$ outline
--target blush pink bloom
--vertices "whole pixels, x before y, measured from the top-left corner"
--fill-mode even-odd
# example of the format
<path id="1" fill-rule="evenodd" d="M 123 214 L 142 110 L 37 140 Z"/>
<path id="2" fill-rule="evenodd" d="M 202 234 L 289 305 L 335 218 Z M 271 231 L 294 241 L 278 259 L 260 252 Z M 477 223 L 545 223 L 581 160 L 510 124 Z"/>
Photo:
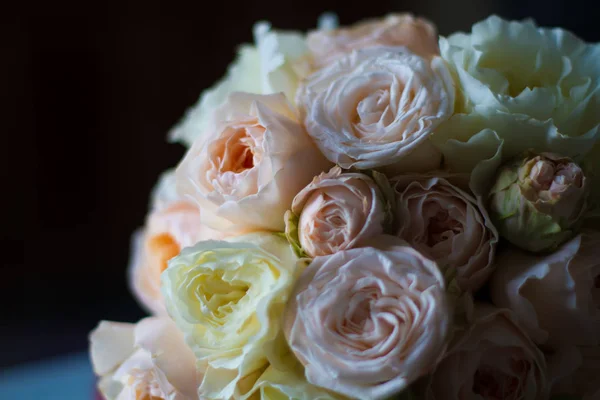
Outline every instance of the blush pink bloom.
<path id="1" fill-rule="evenodd" d="M 129 268 L 129 282 L 133 293 L 142 306 L 154 314 L 166 314 L 163 298 L 160 290 L 160 275 L 167 268 L 169 260 L 178 255 L 181 250 L 203 240 L 218 240 L 224 238 L 224 234 L 208 228 L 201 220 L 200 212 L 197 206 L 177 195 L 174 185 L 174 178 L 171 172 L 163 175 L 153 194 L 151 211 L 147 217 L 145 227 L 134 235 L 133 240 L 132 258 Z"/>
<path id="2" fill-rule="evenodd" d="M 484 207 L 470 194 L 454 185 L 444 178 L 407 175 L 391 179 L 397 193 L 396 214 L 400 225 L 396 235 L 405 240 L 423 254 L 435 260 L 445 274 L 456 278 L 460 289 L 466 291 L 475 291 L 481 287 L 491 275 L 494 269 L 494 258 L 499 236 Z"/>
<path id="3" fill-rule="evenodd" d="M 537 342 L 555 350 L 568 345 L 583 346 L 600 346 L 600 232 L 590 231 L 576 236 L 553 253 L 548 255 L 538 256 L 514 249 L 502 253 L 497 259 L 497 269 L 491 281 L 491 294 L 493 302 L 499 306 L 510 308 L 515 314 L 528 333 Z"/>
<path id="4" fill-rule="evenodd" d="M 375 400 L 387 398 L 403 390 L 433 367 L 444 352 L 451 316 L 443 279 L 436 264 L 396 238 L 381 235 L 373 240 L 379 248 L 366 247 L 342 251 L 330 256 L 316 257 L 299 278 L 293 295 L 288 303 L 284 319 L 284 332 L 292 350 L 305 368 L 305 375 L 310 383 L 352 398 Z"/>
<path id="5" fill-rule="evenodd" d="M 385 201 L 381 192 L 374 180 L 365 174 L 349 172 L 343 174 L 342 169 L 336 166 L 331 170 L 318 176 L 294 198 L 291 211 L 298 218 L 297 225 L 299 242 L 303 250 L 311 257 L 329 255 L 348 248 L 356 247 L 366 240 L 383 233 L 383 226 L 385 218 Z"/>
<path id="6" fill-rule="evenodd" d="M 94 372 L 100 377 L 99 389 L 107 400 L 198 400 L 197 389 L 201 380 L 201 374 L 196 369 L 196 362 L 193 352 L 185 343 L 183 335 L 168 317 L 150 317 L 133 324 L 102 321 L 90 336 L 90 351 Z"/>
<path id="7" fill-rule="evenodd" d="M 183 159 L 176 172 L 178 192 L 195 202 L 201 210 L 203 221 L 213 229 L 230 233 L 241 233 L 259 230 L 284 231 L 284 214 L 290 207 L 294 196 L 317 175 L 331 167 L 313 143 L 298 120 L 297 116 L 283 94 L 259 95 L 237 92 L 230 95 L 223 105 L 216 109 L 209 128 L 198 137 Z"/>
<path id="8" fill-rule="evenodd" d="M 382 19 L 367 20 L 348 27 L 331 30 L 321 30 L 308 33 L 307 44 L 311 53 L 314 67 L 321 68 L 331 63 L 346 54 L 358 49 L 376 46 L 405 46 L 413 52 L 424 57 L 439 54 L 438 37 L 435 26 L 430 22 L 421 18 L 417 18 L 409 14 L 391 14 Z"/>
<path id="9" fill-rule="evenodd" d="M 459 331 L 454 338 L 445 357 L 438 365 L 430 377 L 426 389 L 425 400 L 466 400 L 491 399 L 514 400 L 518 399 L 537 400 L 547 400 L 549 396 L 549 388 L 546 362 L 542 353 L 517 324 L 514 315 L 508 310 L 495 309 L 491 306 L 480 304 L 475 307 L 473 324 L 463 331 Z"/>

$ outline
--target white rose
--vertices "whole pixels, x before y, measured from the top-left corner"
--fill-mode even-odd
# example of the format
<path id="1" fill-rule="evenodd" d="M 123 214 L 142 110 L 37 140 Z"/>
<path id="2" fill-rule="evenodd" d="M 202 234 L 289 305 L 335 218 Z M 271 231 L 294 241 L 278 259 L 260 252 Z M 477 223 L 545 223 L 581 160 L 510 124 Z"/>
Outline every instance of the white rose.
<path id="1" fill-rule="evenodd" d="M 238 91 L 261 94 L 270 94 L 283 92 L 289 100 L 293 101 L 299 81 L 308 74 L 307 48 L 303 34 L 295 32 L 272 30 L 270 24 L 261 21 L 254 26 L 255 45 L 242 45 L 239 50 L 238 58 L 229 68 L 226 76 L 212 87 L 203 92 L 197 104 L 187 111 L 186 115 L 178 125 L 173 128 L 169 135 L 170 140 L 181 142 L 189 146 L 205 131 L 210 122 L 213 110 L 224 102 L 230 93 Z"/>
<path id="2" fill-rule="evenodd" d="M 531 20 L 520 22 L 504 20 L 496 16 L 492 16 L 474 25 L 470 34 L 458 33 L 439 40 L 441 53 L 458 80 L 457 112 L 466 113 L 494 114 L 498 112 L 509 115 L 524 115 L 539 121 L 551 120 L 562 134 L 573 137 L 598 134 L 600 123 L 600 115 L 597 111 L 600 100 L 600 65 L 597 61 L 600 57 L 600 44 L 587 44 L 568 31 L 556 28 L 550 29 L 540 28 Z M 523 136 L 519 136 L 519 140 L 524 141 Z"/>
<path id="3" fill-rule="evenodd" d="M 586 232 L 575 237 L 551 254 L 539 256 L 512 249 L 498 256 L 496 271 L 491 281 L 491 294 L 493 302 L 499 306 L 511 308 L 531 337 L 538 343 L 557 349 L 565 345 L 590 346 L 600 346 L 600 232 Z"/>
<path id="4" fill-rule="evenodd" d="M 213 121 L 188 151 L 176 172 L 178 192 L 199 206 L 203 222 L 211 228 L 232 233 L 261 230 L 284 231 L 284 215 L 291 205 L 295 195 L 317 175 L 331 165 L 317 149 L 298 120 L 296 114 L 282 94 L 256 95 L 245 93 L 232 93 L 224 104 L 215 111 Z"/>
<path id="5" fill-rule="evenodd" d="M 405 161 L 401 166 L 394 168 L 394 172 L 404 169 L 413 171 L 433 169 L 439 166 L 441 159 L 440 153 L 428 140 L 434 129 L 453 114 L 454 90 L 451 76 L 440 56 L 426 59 L 412 53 L 404 47 L 371 47 L 354 51 L 327 67 L 309 76 L 299 90 L 297 102 L 303 112 L 306 128 L 328 159 L 344 168 L 354 167 L 364 169 L 387 166 L 392 169 L 396 163 Z"/>
<path id="6" fill-rule="evenodd" d="M 90 351 L 94 372 L 100 376 L 99 389 L 108 400 L 139 400 L 143 399 L 164 400 L 198 400 L 197 389 L 201 379 L 201 374 L 197 372 L 195 358 L 192 351 L 185 343 L 183 335 L 168 317 L 150 317 L 133 324 L 102 321 L 90 336 Z"/>

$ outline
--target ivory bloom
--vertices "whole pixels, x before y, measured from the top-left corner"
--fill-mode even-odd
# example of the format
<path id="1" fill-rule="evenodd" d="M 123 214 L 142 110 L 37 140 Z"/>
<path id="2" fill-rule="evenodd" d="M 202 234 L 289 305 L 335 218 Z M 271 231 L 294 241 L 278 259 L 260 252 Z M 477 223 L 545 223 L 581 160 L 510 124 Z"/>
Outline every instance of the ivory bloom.
<path id="1" fill-rule="evenodd" d="M 305 124 L 308 132 L 328 159 L 344 168 L 366 169 L 386 166 L 391 167 L 412 155 L 411 162 L 403 164 L 402 168 L 414 171 L 438 168 L 441 161 L 440 153 L 427 140 L 436 127 L 453 114 L 454 90 L 452 78 L 442 59 L 438 57 L 424 59 L 411 52 L 404 47 L 372 47 L 354 51 L 328 66 L 310 75 L 299 89 L 297 102 L 303 113 Z"/>
<path id="2" fill-rule="evenodd" d="M 383 226 L 386 218 L 385 201 L 379 188 L 373 179 L 366 175 L 361 173 L 342 172 L 341 168 L 336 166 L 331 170 L 318 176 L 294 198 L 291 211 L 295 215 L 286 217 L 286 231 L 290 229 L 290 224 L 297 228 L 299 244 L 310 257 L 332 254 L 338 251 L 355 247 L 366 240 L 383 233 Z"/>
<path id="3" fill-rule="evenodd" d="M 254 95 L 246 93 L 232 93 L 223 105 L 215 111 L 213 123 L 188 151 L 176 172 L 178 192 L 197 203 L 201 210 L 203 222 L 211 228 L 228 233 L 238 233 L 259 230 L 284 231 L 284 214 L 290 207 L 294 196 L 317 175 L 331 166 L 311 141 L 288 102 L 282 94 L 266 95 Z"/>
<path id="4" fill-rule="evenodd" d="M 443 279 L 436 264 L 396 238 L 381 236 L 373 240 L 380 248 L 366 247 L 341 251 L 333 255 L 315 258 L 299 279 L 286 309 L 284 331 L 290 347 L 305 368 L 305 375 L 310 383 L 352 398 L 375 400 L 387 398 L 402 391 L 433 367 L 444 350 L 451 317 Z"/>
<path id="5" fill-rule="evenodd" d="M 168 311 L 179 328 L 185 333 L 187 342 L 194 352 L 200 365 L 206 370 L 205 377 L 199 389 L 200 395 L 213 399 L 238 397 L 244 394 L 240 386 L 246 378 L 267 367 L 271 354 L 277 351 L 276 337 L 280 332 L 280 320 L 298 271 L 296 254 L 284 238 L 269 233 L 257 233 L 220 241 L 200 242 L 184 250 L 169 262 L 169 266 L 162 276 L 162 290 Z"/>
<path id="6" fill-rule="evenodd" d="M 456 277 L 460 289 L 467 291 L 476 291 L 487 281 L 494 269 L 494 261 L 495 251 L 499 238 L 497 230 L 493 225 L 484 207 L 470 194 L 453 185 L 445 178 L 407 175 L 397 177 L 393 179 L 397 193 L 396 213 L 399 221 L 399 227 L 396 235 L 405 240 L 422 253 L 435 261 L 445 274 L 450 272 L 450 278 Z"/>
<path id="7" fill-rule="evenodd" d="M 425 400 L 513 399 L 548 400 L 550 391 L 545 360 L 542 353 L 520 328 L 512 314 L 507 310 L 494 309 L 490 306 L 481 304 L 476 306 L 472 325 L 458 334 L 454 339 L 446 355 L 430 376 L 425 395 Z"/>
<path id="8" fill-rule="evenodd" d="M 94 372 L 100 376 L 99 389 L 108 400 L 189 400 L 198 399 L 197 388 L 201 379 L 201 374 L 197 372 L 194 354 L 186 345 L 182 334 L 168 317 L 150 317 L 140 321 L 136 324 L 121 323 L 102 321 L 90 336 L 90 351 Z"/>
<path id="9" fill-rule="evenodd" d="M 473 25 L 471 34 L 457 33 L 440 40 L 441 54 L 457 78 L 459 97 L 457 112 L 490 115 L 500 113 L 509 118 L 526 116 L 538 121 L 551 121 L 561 134 L 572 137 L 585 136 L 597 136 L 600 125 L 600 117 L 596 111 L 600 100 L 600 67 L 596 61 L 600 56 L 600 44 L 588 44 L 569 32 L 558 28 L 552 29 L 540 28 L 531 20 L 520 22 L 503 20 L 495 15 Z M 527 140 L 521 135 L 518 140 Z"/>
<path id="10" fill-rule="evenodd" d="M 272 94 L 282 92 L 292 102 L 300 80 L 309 74 L 308 51 L 305 40 L 305 36 L 299 32 L 274 30 L 268 22 L 260 22 L 254 25 L 254 45 L 245 44 L 239 47 L 237 59 L 230 65 L 226 74 L 220 81 L 202 93 L 197 103 L 189 109 L 183 118 L 169 133 L 169 139 L 190 146 L 210 127 L 213 111 L 224 103 L 231 93 L 240 91 L 259 94 Z"/>
<path id="11" fill-rule="evenodd" d="M 307 45 L 312 57 L 312 65 L 317 69 L 328 65 L 354 50 L 377 46 L 404 46 L 416 54 L 426 57 L 439 54 L 437 30 L 432 23 L 422 18 L 417 18 L 409 14 L 390 14 L 384 18 L 364 21 L 351 26 L 330 30 L 320 30 L 309 33 L 307 37 Z"/>
<path id="12" fill-rule="evenodd" d="M 600 346 L 600 233 L 590 231 L 577 236 L 549 255 L 537 256 L 513 249 L 504 253 L 498 258 L 496 271 L 491 282 L 491 292 L 493 303 L 512 310 L 528 333 L 536 342 L 555 349 L 568 345 L 587 346 Z"/>
<path id="13" fill-rule="evenodd" d="M 132 257 L 129 267 L 129 280 L 132 291 L 138 301 L 150 312 L 154 314 L 166 314 L 163 298 L 160 292 L 160 275 L 167 267 L 168 260 L 179 254 L 182 248 L 190 246 L 201 240 L 222 239 L 224 235 L 207 227 L 201 220 L 199 211 L 196 205 L 178 195 L 175 190 L 174 172 L 168 171 L 161 178 L 153 193 L 151 210 L 147 216 L 145 228 L 134 235 L 133 240 Z"/>

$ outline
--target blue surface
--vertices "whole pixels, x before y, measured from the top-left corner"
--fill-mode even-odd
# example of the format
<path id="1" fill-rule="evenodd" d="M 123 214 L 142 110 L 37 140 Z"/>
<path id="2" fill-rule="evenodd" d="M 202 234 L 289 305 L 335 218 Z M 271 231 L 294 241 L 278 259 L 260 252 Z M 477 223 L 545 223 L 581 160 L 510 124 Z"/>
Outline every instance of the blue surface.
<path id="1" fill-rule="evenodd" d="M 88 353 L 80 353 L 50 360 L 28 364 L 0 371 L 0 400 L 94 400 L 95 380 L 88 357 Z"/>

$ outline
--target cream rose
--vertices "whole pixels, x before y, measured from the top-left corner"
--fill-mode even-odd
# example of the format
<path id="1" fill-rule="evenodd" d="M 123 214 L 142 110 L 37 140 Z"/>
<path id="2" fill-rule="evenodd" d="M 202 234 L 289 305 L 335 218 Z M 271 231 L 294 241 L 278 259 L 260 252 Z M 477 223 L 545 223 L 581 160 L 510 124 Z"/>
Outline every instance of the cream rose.
<path id="1" fill-rule="evenodd" d="M 132 258 L 128 269 L 130 286 L 133 293 L 140 304 L 153 314 L 166 314 L 164 303 L 160 290 L 160 275 L 167 267 L 168 260 L 178 255 L 182 248 L 190 246 L 199 241 L 212 239 L 217 240 L 225 237 L 222 233 L 212 230 L 202 223 L 198 207 L 194 204 L 177 195 L 175 190 L 174 173 L 170 171 L 163 175 L 153 193 L 151 211 L 147 217 L 145 227 L 133 235 Z"/>
<path id="2" fill-rule="evenodd" d="M 133 324 L 102 321 L 90 336 L 90 351 L 94 372 L 100 376 L 99 389 L 107 400 L 189 400 L 198 399 L 197 390 L 202 375 L 196 370 L 195 358 L 191 349 L 186 345 L 182 334 L 168 317 L 150 317 Z"/>
<path id="3" fill-rule="evenodd" d="M 402 391 L 418 378 L 431 370 L 444 350 L 450 322 L 452 318 L 445 290 L 444 280 L 436 264 L 396 238 L 381 236 L 374 239 L 379 248 L 368 247 L 346 250 L 330 256 L 316 257 L 298 280 L 284 317 L 284 332 L 291 348 L 304 367 L 308 382 L 352 398 L 375 400 L 387 398 Z"/>
<path id="4" fill-rule="evenodd" d="M 498 258 L 496 271 L 491 282 L 491 293 L 493 302 L 499 306 L 511 308 L 531 337 L 537 342 L 556 349 L 566 345 L 591 346 L 600 346 L 600 232 L 587 232 L 577 236 L 562 246 L 553 254 L 537 256 L 514 249 L 502 253 Z"/>
<path id="5" fill-rule="evenodd" d="M 409 14 L 390 14 L 384 18 L 364 21 L 349 27 L 330 30 L 320 30 L 309 33 L 307 37 L 307 44 L 312 57 L 314 67 L 321 68 L 344 56 L 354 50 L 377 46 L 404 46 L 413 52 L 424 57 L 439 54 L 438 38 L 435 26 L 427 20 L 415 17 Z"/>
<path id="6" fill-rule="evenodd" d="M 362 242 L 383 233 L 383 229 L 386 218 L 386 202 L 380 189 L 373 179 L 362 173 L 343 172 L 337 165 L 331 170 L 318 176 L 293 199 L 291 213 L 286 214 L 286 232 L 297 230 L 294 234 L 297 238 L 298 244 L 307 255 L 311 257 L 328 255 L 343 250 L 358 246 Z"/>
<path id="7" fill-rule="evenodd" d="M 277 349 L 276 337 L 281 332 L 280 320 L 299 269 L 295 253 L 286 240 L 275 234 L 265 233 L 257 233 L 220 241 L 200 242 L 183 250 L 180 254 L 169 262 L 169 266 L 162 276 L 162 290 L 168 311 L 178 326 L 186 335 L 186 339 L 206 373 L 199 390 L 199 395 L 213 399 L 237 397 L 244 394 L 239 387 L 245 378 L 268 366 L 271 353 Z"/>
<path id="8" fill-rule="evenodd" d="M 506 21 L 494 15 L 472 26 L 471 34 L 457 33 L 440 40 L 441 54 L 457 78 L 459 98 L 456 112 L 490 115 L 500 112 L 508 117 L 528 116 L 538 121 L 551 121 L 563 135 L 574 137 L 583 136 L 598 136 L 600 117 L 596 110 L 600 101 L 600 66 L 596 61 L 600 56 L 600 45 L 586 43 L 569 32 L 558 28 L 552 29 L 540 28 L 530 20 L 522 22 Z M 517 140 L 525 141 L 526 137 L 521 136 Z"/>
<path id="9" fill-rule="evenodd" d="M 443 61 L 438 57 L 427 59 L 421 58 L 403 47 L 373 47 L 352 52 L 335 63 L 309 76 L 299 90 L 297 103 L 303 112 L 306 128 L 328 159 L 344 168 L 354 167 L 364 169 L 386 166 L 390 168 L 417 152 L 418 157 L 413 156 L 410 163 L 404 163 L 401 167 L 411 170 L 435 169 L 441 162 L 440 152 L 427 140 L 437 125 L 453 115 L 454 89 L 451 77 Z"/>
<path id="10" fill-rule="evenodd" d="M 497 230 L 493 226 L 485 209 L 472 195 L 452 184 L 446 178 L 434 177 L 407 175 L 391 179 L 397 193 L 396 213 L 399 223 L 396 235 L 405 240 L 423 254 L 433 259 L 447 276 L 456 279 L 461 291 L 476 291 L 487 281 L 494 269 L 494 260 L 495 250 L 499 239 Z"/>
<path id="11" fill-rule="evenodd" d="M 546 363 L 542 353 L 520 328 L 512 314 L 507 310 L 499 310 L 487 305 L 480 304 L 475 307 L 474 320 L 471 326 L 456 335 L 444 359 L 439 363 L 429 379 L 425 395 L 425 400 L 450 400 L 511 399 L 546 400 L 550 397 Z"/>
<path id="12" fill-rule="evenodd" d="M 260 22 L 254 25 L 254 45 L 247 44 L 240 46 L 237 59 L 229 67 L 227 73 L 223 79 L 202 93 L 197 103 L 187 111 L 184 117 L 169 133 L 169 139 L 191 146 L 197 138 L 210 128 L 213 110 L 222 105 L 231 93 L 240 91 L 259 94 L 271 94 L 283 92 L 289 100 L 293 101 L 299 81 L 310 73 L 309 55 L 305 40 L 305 36 L 300 32 L 275 30 L 266 22 Z"/>
<path id="13" fill-rule="evenodd" d="M 241 232 L 257 230 L 284 231 L 284 214 L 290 207 L 294 196 L 317 175 L 331 166 L 314 145 L 297 119 L 296 115 L 282 94 L 268 95 L 255 95 L 244 93 L 233 93 L 224 105 L 215 111 L 213 125 L 203 133 L 189 150 L 176 171 L 178 192 L 197 203 L 201 210 L 202 220 L 211 228 L 228 232 Z"/>

